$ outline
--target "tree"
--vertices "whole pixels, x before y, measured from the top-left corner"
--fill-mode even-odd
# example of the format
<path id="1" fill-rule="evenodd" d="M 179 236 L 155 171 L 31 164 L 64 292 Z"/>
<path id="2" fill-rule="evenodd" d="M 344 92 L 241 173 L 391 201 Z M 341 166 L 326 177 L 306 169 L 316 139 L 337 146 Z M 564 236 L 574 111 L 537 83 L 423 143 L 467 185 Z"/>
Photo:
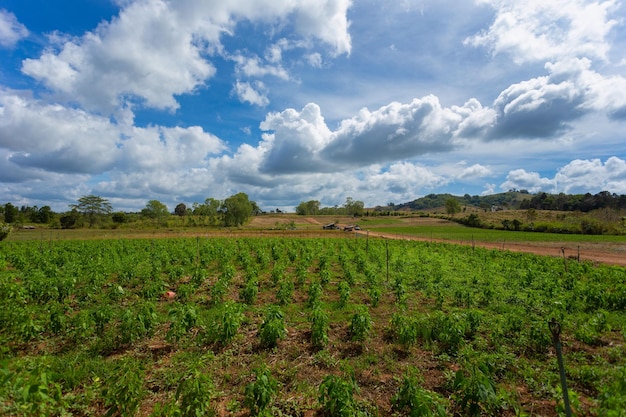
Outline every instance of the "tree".
<path id="1" fill-rule="evenodd" d="M 166 205 L 157 200 L 150 200 L 146 205 L 146 207 L 141 211 L 141 215 L 145 217 L 161 221 L 165 219 L 169 216 L 169 212 Z"/>
<path id="2" fill-rule="evenodd" d="M 226 226 L 239 226 L 246 222 L 252 214 L 253 206 L 248 198 L 247 194 L 241 192 L 231 196 L 224 200 L 221 205 L 220 210 L 223 215 L 223 224 Z"/>
<path id="3" fill-rule="evenodd" d="M 445 201 L 446 212 L 450 215 L 453 215 L 461 211 L 461 207 L 459 201 L 455 198 L 450 198 Z"/>
<path id="4" fill-rule="evenodd" d="M 362 216 L 364 211 L 364 203 L 361 201 L 353 200 L 353 198 L 351 197 L 347 197 L 346 202 L 344 205 L 345 210 L 347 215 L 350 215 L 355 217 Z"/>
<path id="5" fill-rule="evenodd" d="M 186 215 L 187 213 L 187 208 L 185 204 L 183 203 L 179 203 L 175 208 L 174 213 L 178 216 L 182 217 Z"/>
<path id="6" fill-rule="evenodd" d="M 91 195 L 87 195 L 78 199 L 78 204 L 74 204 L 70 205 L 71 208 L 76 210 L 86 216 L 89 223 L 89 227 L 93 227 L 98 218 L 108 214 L 112 211 L 112 207 L 109 201 L 99 196 Z"/>
<path id="7" fill-rule="evenodd" d="M 320 210 L 320 202 L 316 200 L 312 200 L 305 202 L 301 202 L 296 208 L 296 213 L 300 215 L 314 215 L 319 214 Z"/>
<path id="8" fill-rule="evenodd" d="M 12 203 L 6 203 L 4 209 L 4 221 L 7 223 L 12 223 L 16 221 L 19 213 L 19 209 L 11 204 Z"/>

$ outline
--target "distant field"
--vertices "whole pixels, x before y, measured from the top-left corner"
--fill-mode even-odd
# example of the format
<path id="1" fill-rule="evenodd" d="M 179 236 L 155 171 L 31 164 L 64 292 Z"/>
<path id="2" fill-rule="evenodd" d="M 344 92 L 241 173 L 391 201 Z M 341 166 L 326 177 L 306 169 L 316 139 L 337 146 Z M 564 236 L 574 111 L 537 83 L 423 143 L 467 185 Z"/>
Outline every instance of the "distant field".
<path id="1" fill-rule="evenodd" d="M 381 232 L 396 234 L 455 241 L 498 242 L 504 240 L 518 242 L 605 242 L 626 243 L 626 238 L 622 236 L 598 235 L 586 235 L 543 233 L 516 231 L 509 231 L 486 229 L 472 228 L 450 222 L 449 224 L 428 225 L 386 226 L 377 227 L 372 229 Z"/>

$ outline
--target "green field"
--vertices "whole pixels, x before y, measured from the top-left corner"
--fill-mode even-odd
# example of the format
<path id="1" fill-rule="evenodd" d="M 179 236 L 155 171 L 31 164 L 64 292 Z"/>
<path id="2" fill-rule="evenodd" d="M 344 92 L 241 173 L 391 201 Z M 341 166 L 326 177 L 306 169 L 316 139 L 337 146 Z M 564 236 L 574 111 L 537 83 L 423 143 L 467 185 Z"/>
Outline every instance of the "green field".
<path id="1" fill-rule="evenodd" d="M 10 240 L 0 243 L 0 411 L 2 415 L 150 416 L 247 415 L 305 416 L 502 415 L 557 416 L 562 405 L 558 370 L 548 322 L 551 318 L 559 321 L 570 394 L 576 415 L 619 415 L 626 407 L 626 269 L 572 261 L 565 265 L 561 259 L 439 243 L 392 240 L 229 236 L 225 237 L 159 238 L 78 240 L 42 239 L 27 241 Z"/>
<path id="2" fill-rule="evenodd" d="M 455 241 L 498 242 L 504 241 L 517 242 L 568 242 L 591 243 L 622 243 L 626 244 L 626 237 L 622 236 L 606 235 L 591 235 L 547 233 L 516 231 L 510 231 L 487 229 L 473 228 L 449 222 L 449 225 L 435 225 L 415 226 L 411 225 L 401 226 L 390 226 L 372 227 L 372 230 L 380 232 L 395 234 L 399 236 L 411 236 Z"/>

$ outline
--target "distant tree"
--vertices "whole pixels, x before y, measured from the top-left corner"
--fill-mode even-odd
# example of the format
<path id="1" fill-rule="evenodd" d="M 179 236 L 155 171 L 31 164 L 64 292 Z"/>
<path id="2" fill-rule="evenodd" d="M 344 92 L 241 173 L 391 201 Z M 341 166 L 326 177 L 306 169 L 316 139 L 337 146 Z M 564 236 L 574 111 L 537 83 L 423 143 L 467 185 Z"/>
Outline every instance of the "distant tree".
<path id="1" fill-rule="evenodd" d="M 54 214 L 50 206 L 46 205 L 42 207 L 37 211 L 36 222 L 44 224 L 49 222 L 53 218 Z"/>
<path id="2" fill-rule="evenodd" d="M 251 200 L 252 208 L 252 215 L 257 216 L 263 213 L 263 212 L 257 204 L 256 202 L 252 201 Z"/>
<path id="3" fill-rule="evenodd" d="M 18 207 L 13 206 L 10 202 L 5 204 L 4 209 L 4 221 L 7 223 L 12 223 L 16 222 L 18 218 L 19 211 Z"/>
<path id="4" fill-rule="evenodd" d="M 455 198 L 448 198 L 445 202 L 446 211 L 449 215 L 453 215 L 461 211 L 461 207 L 459 201 Z"/>
<path id="5" fill-rule="evenodd" d="M 537 213 L 535 209 L 533 208 L 529 208 L 526 212 L 526 217 L 528 222 L 533 222 L 537 217 Z"/>
<path id="6" fill-rule="evenodd" d="M 301 202 L 296 208 L 296 214 L 303 215 L 317 215 L 320 211 L 320 202 L 316 200 L 311 200 L 306 202 Z"/>
<path id="7" fill-rule="evenodd" d="M 76 227 L 79 217 L 79 213 L 76 209 L 72 209 L 72 211 L 62 216 L 60 219 L 61 228 L 66 229 L 70 229 Z"/>
<path id="8" fill-rule="evenodd" d="M 207 198 L 204 203 L 193 203 L 193 208 L 192 212 L 194 216 L 199 216 L 203 225 L 207 217 L 209 220 L 209 224 L 216 224 L 218 218 L 219 212 L 222 202 L 216 199 L 212 198 Z"/>
<path id="9" fill-rule="evenodd" d="M 165 220 L 169 215 L 168 209 L 166 205 L 157 200 L 150 200 L 146 205 L 146 206 L 141 212 L 141 216 L 161 221 Z"/>
<path id="10" fill-rule="evenodd" d="M 351 197 L 347 197 L 344 207 L 346 211 L 346 214 L 356 217 L 358 216 L 362 216 L 364 211 L 364 202 L 355 200 Z"/>
<path id="11" fill-rule="evenodd" d="M 117 212 L 112 215 L 112 219 L 114 223 L 124 223 L 128 221 L 126 213 L 122 212 Z"/>
<path id="12" fill-rule="evenodd" d="M 182 217 L 186 215 L 187 213 L 187 208 L 185 204 L 183 203 L 179 203 L 175 208 L 174 213 L 178 216 Z"/>
<path id="13" fill-rule="evenodd" d="M 223 222 L 224 226 L 239 226 L 245 223 L 251 215 L 253 210 L 253 206 L 247 195 L 247 194 L 241 192 L 231 196 L 224 200 L 221 205 L 220 210 L 223 216 Z"/>
<path id="14" fill-rule="evenodd" d="M 109 201 L 99 196 L 91 195 L 87 195 L 78 199 L 78 204 L 73 204 L 69 206 L 82 214 L 88 219 L 89 227 L 93 227 L 98 218 L 108 214 L 112 211 L 112 207 Z"/>

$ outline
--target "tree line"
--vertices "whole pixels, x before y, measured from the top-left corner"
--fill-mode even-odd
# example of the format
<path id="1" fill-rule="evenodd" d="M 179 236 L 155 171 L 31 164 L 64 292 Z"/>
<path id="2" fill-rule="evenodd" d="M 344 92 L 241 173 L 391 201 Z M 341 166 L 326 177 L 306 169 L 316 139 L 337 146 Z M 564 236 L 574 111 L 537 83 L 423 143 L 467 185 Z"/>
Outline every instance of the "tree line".
<path id="1" fill-rule="evenodd" d="M 326 207 L 321 207 L 321 203 L 317 200 L 303 201 L 296 208 L 296 214 L 301 215 L 346 215 L 356 217 L 361 216 L 365 213 L 364 204 L 362 201 L 355 200 L 351 197 L 347 197 L 346 201 L 342 206 Z"/>
<path id="2" fill-rule="evenodd" d="M 80 197 L 76 203 L 69 205 L 69 211 L 61 213 L 56 213 L 47 205 L 40 208 L 36 206 L 23 206 L 19 208 L 9 202 L 0 206 L 0 214 L 4 223 L 11 224 L 33 223 L 38 224 L 50 224 L 54 227 L 65 228 L 90 227 L 109 222 L 116 224 L 128 223 L 137 220 L 145 220 L 152 221 L 157 224 L 165 224 L 172 214 L 184 219 L 194 217 L 198 218 L 201 224 L 205 225 L 230 227 L 243 225 L 253 215 L 259 215 L 261 211 L 256 203 L 250 200 L 246 193 L 237 193 L 223 200 L 208 198 L 202 203 L 193 202 L 192 207 L 188 207 L 183 203 L 179 203 L 171 213 L 165 204 L 157 200 L 150 200 L 142 210 L 137 213 L 133 212 L 113 211 L 113 207 L 108 199 L 95 195 L 88 195 Z"/>

